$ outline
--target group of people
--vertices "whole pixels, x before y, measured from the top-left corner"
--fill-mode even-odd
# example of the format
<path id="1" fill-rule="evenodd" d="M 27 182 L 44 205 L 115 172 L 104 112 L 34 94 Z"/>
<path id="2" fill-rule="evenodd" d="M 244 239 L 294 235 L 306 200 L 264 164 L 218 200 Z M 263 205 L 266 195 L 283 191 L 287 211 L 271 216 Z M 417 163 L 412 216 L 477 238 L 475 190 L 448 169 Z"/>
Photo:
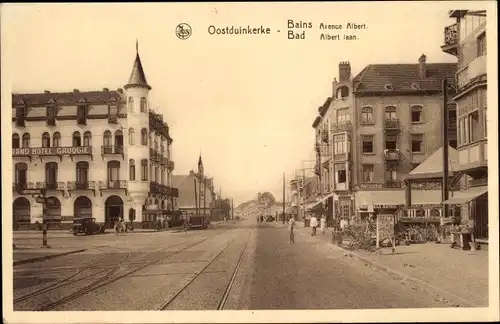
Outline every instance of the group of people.
<path id="1" fill-rule="evenodd" d="M 119 218 L 118 218 L 115 220 L 114 227 L 117 235 L 122 232 L 125 233 L 128 231 L 128 228 L 123 217 Z"/>
<path id="2" fill-rule="evenodd" d="M 316 216 L 314 215 L 310 218 L 311 236 L 316 236 L 317 232 L 317 228 L 319 224 L 321 233 L 323 236 L 326 231 L 327 224 L 326 215 L 323 214 L 321 217 L 319 223 Z M 289 235 L 289 243 L 291 244 L 295 243 L 294 240 L 294 234 L 295 220 L 293 216 L 290 216 L 287 221 L 288 225 Z M 338 227 L 343 231 L 348 224 L 348 220 L 341 219 Z M 336 218 L 339 219 L 339 217 Z"/>
<path id="3" fill-rule="evenodd" d="M 161 231 L 168 230 L 168 217 L 163 215 L 159 215 L 161 216 L 157 216 L 156 219 L 155 226 L 156 230 Z"/>

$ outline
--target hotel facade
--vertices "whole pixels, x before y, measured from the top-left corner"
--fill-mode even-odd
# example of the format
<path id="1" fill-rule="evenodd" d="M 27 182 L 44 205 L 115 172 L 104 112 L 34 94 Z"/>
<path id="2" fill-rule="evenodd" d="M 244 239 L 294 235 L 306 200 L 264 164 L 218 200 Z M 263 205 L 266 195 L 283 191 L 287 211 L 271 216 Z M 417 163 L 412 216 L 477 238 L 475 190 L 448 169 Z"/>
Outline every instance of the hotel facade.
<path id="1" fill-rule="evenodd" d="M 82 91 L 75 89 L 71 92 L 57 93 L 52 92 L 12 94 L 12 114 L 13 202 L 13 229 L 31 228 L 37 223 L 48 223 L 50 228 L 67 228 L 71 226 L 74 217 L 94 217 L 97 222 L 111 228 L 116 218 L 133 219 L 135 226 L 147 228 L 153 226 L 154 217 L 160 213 L 170 214 L 176 210 L 178 190 L 170 185 L 174 164 L 172 157 L 172 139 L 169 133 L 169 128 L 163 117 L 150 109 L 149 92 L 152 88 L 147 82 L 140 57 L 137 51 L 131 75 L 127 84 L 118 90 Z"/>

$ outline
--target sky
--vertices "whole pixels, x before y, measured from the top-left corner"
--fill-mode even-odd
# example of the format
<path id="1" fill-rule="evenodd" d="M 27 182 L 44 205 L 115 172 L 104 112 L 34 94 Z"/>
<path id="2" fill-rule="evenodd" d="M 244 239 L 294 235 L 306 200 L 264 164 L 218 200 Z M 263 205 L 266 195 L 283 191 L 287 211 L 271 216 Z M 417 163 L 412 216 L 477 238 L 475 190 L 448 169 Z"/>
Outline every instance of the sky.
<path id="1" fill-rule="evenodd" d="M 193 3 L 65 4 L 4 4 L 1 11 L 2 45 L 13 92 L 70 91 L 76 87 L 79 91 L 107 88 L 116 89 L 126 85 L 131 71 L 138 39 L 139 51 L 148 82 L 152 87 L 150 94 L 151 107 L 164 115 L 174 140 L 173 145 L 174 174 L 186 174 L 197 166 L 198 155 L 202 154 L 205 170 L 225 196 L 233 198 L 235 206 L 247 200 L 256 198 L 258 192 L 270 191 L 281 201 L 282 179 L 284 172 L 287 184 L 298 168 L 313 167 L 314 152 L 314 132 L 311 126 L 318 109 L 331 94 L 331 83 L 338 75 L 338 62 L 349 61 L 354 76 L 368 64 L 387 63 L 417 63 L 421 54 L 426 54 L 428 63 L 456 61 L 454 57 L 441 51 L 444 27 L 454 23 L 446 14 L 457 2 L 427 2 L 408 3 L 357 2 L 343 3 Z M 355 32 L 358 41 L 320 41 L 319 23 L 344 25 L 349 22 L 366 24 L 368 29 Z M 271 28 L 271 35 L 209 35 L 207 31 L 210 25 L 221 27 L 236 25 Z M 313 28 L 306 30 L 306 40 L 289 40 L 286 33 L 288 19 L 313 23 Z M 194 32 L 189 39 L 181 40 L 176 37 L 175 28 L 181 22 L 188 23 Z"/>

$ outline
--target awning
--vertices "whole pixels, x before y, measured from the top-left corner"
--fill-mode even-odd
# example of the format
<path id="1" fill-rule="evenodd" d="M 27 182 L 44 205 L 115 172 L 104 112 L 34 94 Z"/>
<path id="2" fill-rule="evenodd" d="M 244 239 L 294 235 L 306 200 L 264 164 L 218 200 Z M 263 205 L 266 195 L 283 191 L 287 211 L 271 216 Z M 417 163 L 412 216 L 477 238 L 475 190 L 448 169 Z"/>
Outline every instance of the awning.
<path id="1" fill-rule="evenodd" d="M 488 187 L 486 186 L 481 186 L 479 187 L 474 187 L 464 191 L 458 192 L 456 192 L 452 198 L 442 202 L 444 204 L 453 205 L 466 203 L 488 192 Z"/>
<path id="2" fill-rule="evenodd" d="M 316 202 L 312 203 L 310 203 L 312 204 L 307 206 L 308 209 L 312 209 L 313 208 L 319 204 L 324 202 L 326 200 L 334 195 L 334 193 L 331 193 L 323 197 L 318 198 Z"/>

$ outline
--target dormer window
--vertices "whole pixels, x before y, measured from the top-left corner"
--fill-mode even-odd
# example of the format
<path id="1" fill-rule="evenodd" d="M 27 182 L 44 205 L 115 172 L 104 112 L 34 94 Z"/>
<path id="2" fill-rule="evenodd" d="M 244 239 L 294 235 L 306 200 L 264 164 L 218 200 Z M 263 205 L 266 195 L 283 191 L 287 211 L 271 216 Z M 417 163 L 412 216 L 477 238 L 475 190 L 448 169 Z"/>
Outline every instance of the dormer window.
<path id="1" fill-rule="evenodd" d="M 412 89 L 416 90 L 420 90 L 420 85 L 417 83 L 412 83 L 411 85 Z"/>
<path id="2" fill-rule="evenodd" d="M 392 84 L 385 84 L 384 88 L 387 90 L 394 90 L 394 88 Z"/>
<path id="3" fill-rule="evenodd" d="M 349 88 L 346 86 L 342 86 L 337 89 L 336 96 L 337 99 L 341 99 L 345 98 L 349 96 Z"/>

